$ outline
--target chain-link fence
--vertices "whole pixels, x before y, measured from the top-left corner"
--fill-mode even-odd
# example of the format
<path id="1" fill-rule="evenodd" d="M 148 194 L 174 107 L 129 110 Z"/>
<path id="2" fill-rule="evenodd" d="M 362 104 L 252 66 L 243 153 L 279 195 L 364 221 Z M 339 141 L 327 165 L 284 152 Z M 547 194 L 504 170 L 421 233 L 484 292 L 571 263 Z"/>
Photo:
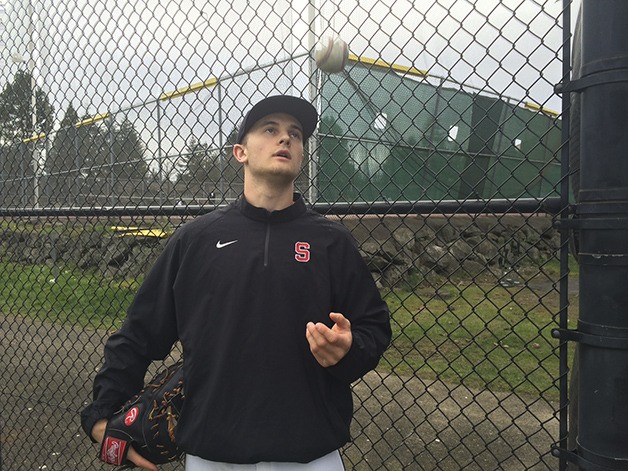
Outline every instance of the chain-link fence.
<path id="1" fill-rule="evenodd" d="M 119 327 L 136 290 L 170 234 L 193 217 L 234 201 L 242 192 L 241 170 L 231 155 L 239 120 L 251 104 L 270 94 L 286 93 L 311 99 L 322 115 L 318 129 L 309 142 L 298 188 L 315 210 L 346 225 L 353 233 L 391 311 L 394 338 L 379 368 L 354 385 L 355 412 L 352 443 L 341 451 L 346 469 L 429 470 L 535 470 L 560 468 L 549 449 L 566 431 L 559 428 L 559 348 L 550 331 L 566 320 L 566 303 L 579 293 L 567 289 L 567 268 L 558 255 L 567 248 L 552 223 L 566 203 L 561 150 L 561 102 L 552 89 L 562 78 L 562 3 L 532 0 L 408 2 L 304 1 L 102 1 L 5 0 L 2 4 L 3 52 L 0 74 L 0 415 L 2 469 L 105 469 L 95 460 L 96 450 L 80 430 L 78 413 L 91 398 L 92 379 L 102 362 L 102 342 Z M 322 73 L 311 58 L 319 38 L 338 35 L 349 43 L 350 57 L 343 73 Z"/>

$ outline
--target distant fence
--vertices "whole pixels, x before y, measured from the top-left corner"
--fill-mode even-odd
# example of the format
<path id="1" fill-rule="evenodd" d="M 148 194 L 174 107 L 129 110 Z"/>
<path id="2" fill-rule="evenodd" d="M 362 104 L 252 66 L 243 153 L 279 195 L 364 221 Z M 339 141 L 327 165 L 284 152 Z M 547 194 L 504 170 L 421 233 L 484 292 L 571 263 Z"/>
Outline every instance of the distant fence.
<path id="1" fill-rule="evenodd" d="M 371 60 L 352 56 L 351 66 L 344 74 L 322 76 L 320 87 L 321 124 L 316 149 L 300 180 L 300 185 L 313 201 L 337 202 L 414 201 L 556 197 L 561 165 L 556 159 L 561 140 L 560 118 L 556 112 L 543 110 L 532 102 L 518 102 L 446 85 L 446 78 L 401 74 Z M 223 143 L 217 135 L 207 144 L 192 136 L 178 152 L 169 151 L 168 155 L 150 155 L 141 139 L 142 135 L 162 135 L 162 121 L 143 121 L 140 116 L 150 112 L 160 116 L 160 101 L 138 105 L 132 112 L 140 114 L 132 122 L 126 113 L 110 114 L 71 123 L 47 136 L 1 147 L 2 204 L 6 207 L 50 206 L 54 207 L 177 204 L 202 204 L 207 201 L 234 200 L 241 191 L 241 175 L 230 154 L 235 135 L 233 130 Z M 40 159 L 46 157 L 36 174 L 33 170 L 34 157 Z M 159 152 L 164 144 L 157 136 Z M 224 105 L 219 100 L 216 105 L 220 110 Z"/>

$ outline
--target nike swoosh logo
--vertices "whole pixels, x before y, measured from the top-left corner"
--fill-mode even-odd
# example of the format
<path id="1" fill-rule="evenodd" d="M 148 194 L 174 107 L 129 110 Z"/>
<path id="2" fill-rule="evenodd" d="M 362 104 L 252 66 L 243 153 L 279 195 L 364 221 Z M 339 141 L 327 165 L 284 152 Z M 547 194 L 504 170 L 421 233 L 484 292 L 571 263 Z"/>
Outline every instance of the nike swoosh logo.
<path id="1" fill-rule="evenodd" d="M 220 241 L 219 240 L 216 244 L 216 248 L 219 249 L 220 249 L 238 242 L 238 240 L 233 240 L 231 241 L 225 242 L 223 243 Z"/>

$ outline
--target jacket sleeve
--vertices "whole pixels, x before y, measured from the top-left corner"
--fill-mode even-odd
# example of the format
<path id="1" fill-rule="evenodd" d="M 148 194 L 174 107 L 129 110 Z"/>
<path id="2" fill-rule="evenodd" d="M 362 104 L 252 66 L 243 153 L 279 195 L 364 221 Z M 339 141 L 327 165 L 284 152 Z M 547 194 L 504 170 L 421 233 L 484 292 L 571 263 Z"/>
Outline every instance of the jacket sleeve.
<path id="1" fill-rule="evenodd" d="M 173 285 L 176 278 L 179 258 L 179 243 L 175 233 L 170 240 L 141 285 L 128 311 L 124 322 L 120 330 L 110 336 L 104 347 L 104 364 L 95 377 L 93 391 L 93 402 L 81 412 L 81 424 L 87 435 L 91 438 L 91 431 L 94 425 L 99 419 L 111 417 L 120 406 L 139 391 L 143 387 L 145 374 L 151 361 L 165 359 L 177 338 L 177 329 Z"/>
<path id="2" fill-rule="evenodd" d="M 358 249 L 355 241 L 348 231 L 341 243 L 337 245 L 338 252 L 332 256 L 336 261 L 332 276 L 333 310 L 341 313 L 350 320 L 353 338 L 352 346 L 346 356 L 338 363 L 327 370 L 337 378 L 347 382 L 355 381 L 376 367 L 383 353 L 389 345 L 391 337 L 390 313 L 387 305 L 381 297 L 374 280 Z"/>

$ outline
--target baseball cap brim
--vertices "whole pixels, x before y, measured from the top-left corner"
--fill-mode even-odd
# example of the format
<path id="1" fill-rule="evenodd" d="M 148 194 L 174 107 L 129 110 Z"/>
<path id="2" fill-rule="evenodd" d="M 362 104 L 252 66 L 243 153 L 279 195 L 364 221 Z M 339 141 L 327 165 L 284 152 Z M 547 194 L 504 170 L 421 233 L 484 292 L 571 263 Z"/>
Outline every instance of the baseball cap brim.
<path id="1" fill-rule="evenodd" d="M 302 126 L 303 134 L 303 141 L 307 140 L 313 133 L 317 125 L 318 119 L 318 114 L 314 106 L 304 99 L 287 95 L 278 95 L 265 98 L 253 106 L 246 115 L 240 127 L 237 138 L 237 143 L 241 144 L 245 136 L 257 121 L 270 114 L 277 113 L 285 113 L 290 115 L 297 119 Z"/>

